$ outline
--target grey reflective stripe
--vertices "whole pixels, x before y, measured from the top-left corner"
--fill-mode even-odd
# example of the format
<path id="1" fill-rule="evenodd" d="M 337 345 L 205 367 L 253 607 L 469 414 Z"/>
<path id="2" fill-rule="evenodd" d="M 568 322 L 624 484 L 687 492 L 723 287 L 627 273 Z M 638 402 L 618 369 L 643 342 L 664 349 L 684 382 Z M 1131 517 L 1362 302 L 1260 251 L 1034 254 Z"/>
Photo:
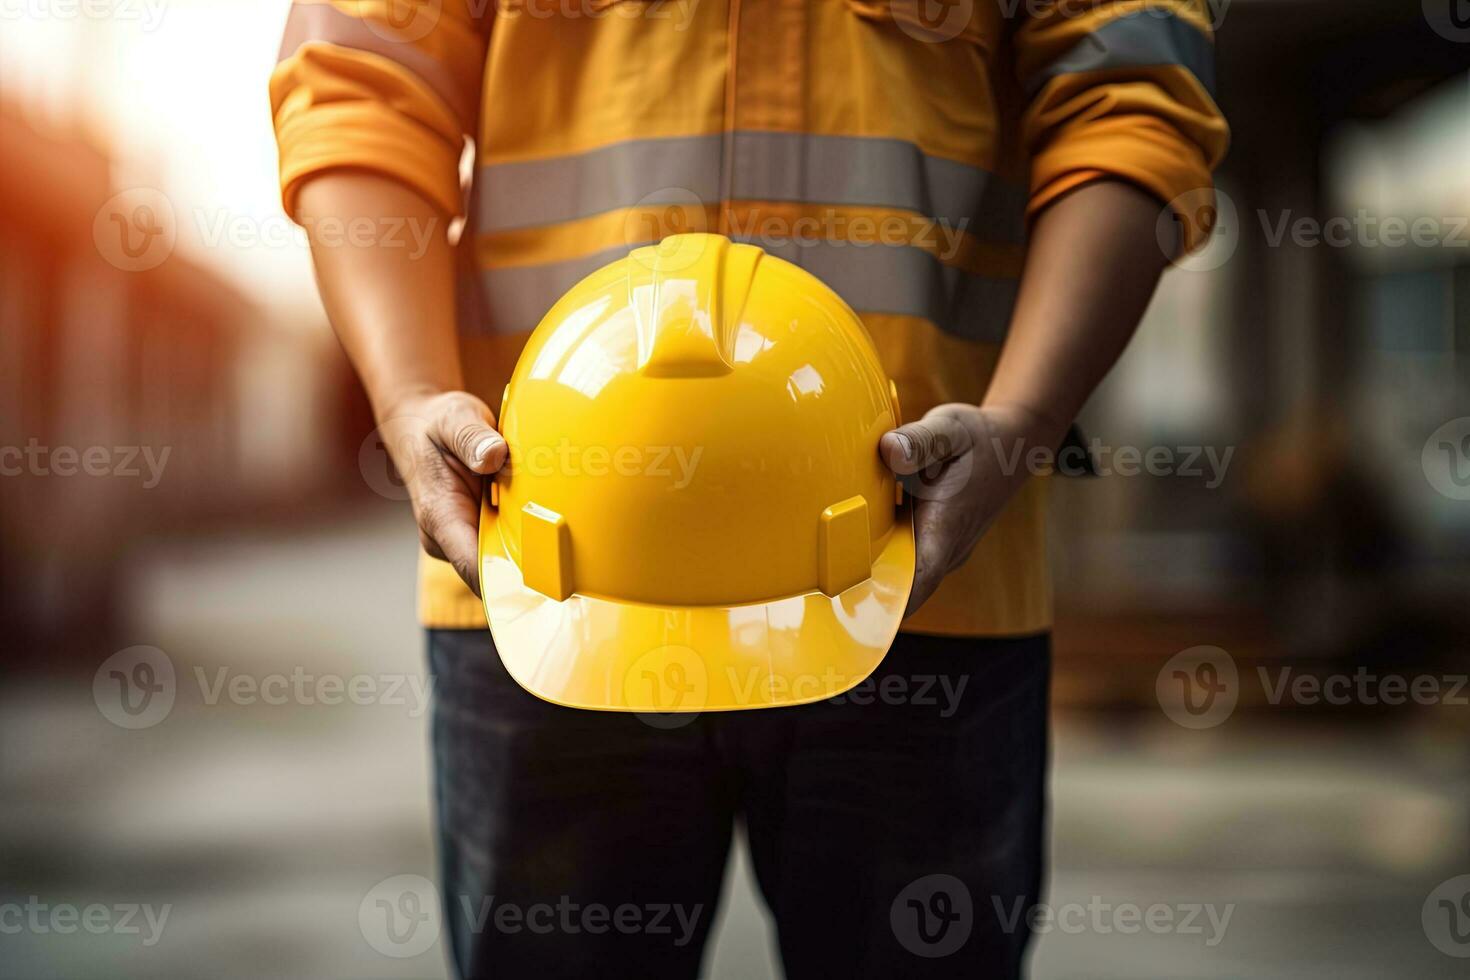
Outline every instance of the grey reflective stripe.
<path id="1" fill-rule="evenodd" d="M 756 239 L 746 239 L 810 271 L 834 289 L 856 312 L 904 315 L 928 319 L 944 331 L 967 340 L 999 342 L 1004 336 L 1016 295 L 1016 280 L 974 276 L 942 263 L 925 250 L 910 246 L 863 245 L 829 241 L 773 246 Z M 635 245 L 614 247 L 580 259 L 528 267 L 481 270 L 482 300 L 492 332 L 511 333 L 531 330 L 561 295 L 587 275 L 628 253 Z"/>
<path id="2" fill-rule="evenodd" d="M 971 230 L 981 241 L 1020 241 L 1025 199 L 1019 188 L 1009 188 L 983 169 L 927 154 L 908 141 L 886 138 L 753 132 L 736 132 L 733 155 L 733 195 L 736 199 L 888 208 L 915 212 L 953 227 Z"/>
<path id="3" fill-rule="evenodd" d="M 480 306 L 489 322 L 477 326 L 487 332 L 505 334 L 524 332 L 533 329 L 556 301 L 579 281 L 604 266 L 623 257 L 632 249 L 651 242 L 637 242 L 600 251 L 578 259 L 521 267 L 482 268 L 478 273 L 481 286 Z"/>
<path id="4" fill-rule="evenodd" d="M 1004 337 L 1017 291 L 1017 280 L 976 276 L 942 263 L 926 250 L 910 246 L 859 245 L 852 243 L 824 241 L 797 245 L 793 243 L 767 250 L 802 267 L 831 287 L 857 312 L 902 315 L 927 319 L 946 332 L 967 340 L 998 342 Z"/>
<path id="5" fill-rule="evenodd" d="M 1185 68 L 1193 74 L 1213 98 L 1215 90 L 1214 52 L 1212 41 L 1195 26 L 1166 10 L 1144 9 L 1112 20 L 1092 32 L 1042 70 L 1026 80 L 1027 92 L 1034 96 L 1049 80 L 1065 74 L 1173 65 Z"/>
<path id="6" fill-rule="evenodd" d="M 614 144 L 576 155 L 486 166 L 479 170 L 476 191 L 478 202 L 477 232 L 495 232 L 571 221 L 642 203 L 677 202 L 685 196 L 712 204 L 717 202 L 721 154 L 721 134 L 704 136 L 648 139 Z"/>
<path id="7" fill-rule="evenodd" d="M 980 168 L 925 154 L 915 145 L 898 139 L 743 131 L 732 134 L 732 193 L 733 199 L 898 209 L 913 212 L 965 230 L 983 242 L 1018 243 L 1024 239 L 1025 188 L 1003 182 Z M 718 203 L 724 137 L 713 135 L 628 141 L 569 156 L 481 167 L 477 182 L 477 231 L 496 232 L 572 221 L 654 200 L 667 203 Z"/>
<path id="8" fill-rule="evenodd" d="M 362 20 L 327 3 L 294 3 L 291 7 L 278 55 L 278 62 L 285 61 L 306 43 L 318 41 L 379 55 L 402 66 L 421 80 L 442 99 L 467 131 L 476 122 L 478 92 L 466 93 L 443 64 L 412 43 L 390 39 L 388 27 L 380 25 L 375 31 Z"/>

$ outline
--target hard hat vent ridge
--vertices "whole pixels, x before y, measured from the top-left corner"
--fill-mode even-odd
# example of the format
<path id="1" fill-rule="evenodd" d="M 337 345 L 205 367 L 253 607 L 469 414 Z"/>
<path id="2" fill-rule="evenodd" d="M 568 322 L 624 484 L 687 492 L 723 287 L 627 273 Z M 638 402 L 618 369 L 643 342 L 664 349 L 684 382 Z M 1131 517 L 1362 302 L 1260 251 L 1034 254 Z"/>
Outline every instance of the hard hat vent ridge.
<path id="1" fill-rule="evenodd" d="M 734 245 L 720 236 L 678 235 L 632 252 L 628 268 L 628 285 L 638 336 L 638 368 L 646 377 L 703 378 L 727 375 L 733 368 L 734 335 L 762 253 L 757 247 Z"/>

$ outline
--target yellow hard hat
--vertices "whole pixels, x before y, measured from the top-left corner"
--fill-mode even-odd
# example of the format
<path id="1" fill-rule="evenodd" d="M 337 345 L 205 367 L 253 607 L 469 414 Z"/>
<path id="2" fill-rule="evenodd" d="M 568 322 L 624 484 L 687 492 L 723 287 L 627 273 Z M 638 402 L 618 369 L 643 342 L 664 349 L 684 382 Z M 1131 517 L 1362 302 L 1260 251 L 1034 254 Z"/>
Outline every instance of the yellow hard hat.
<path id="1" fill-rule="evenodd" d="M 482 595 L 497 649 L 509 673 L 528 691 L 550 702 L 581 708 L 657 712 L 719 710 L 799 704 L 831 697 L 858 684 L 878 666 L 896 634 L 913 580 L 912 516 L 878 451 L 880 436 L 900 423 L 896 393 L 860 320 L 830 288 L 792 264 L 716 235 L 690 233 L 633 251 L 577 283 L 550 311 L 528 340 L 505 392 L 499 421 L 511 455 L 483 496 L 479 544 Z"/>

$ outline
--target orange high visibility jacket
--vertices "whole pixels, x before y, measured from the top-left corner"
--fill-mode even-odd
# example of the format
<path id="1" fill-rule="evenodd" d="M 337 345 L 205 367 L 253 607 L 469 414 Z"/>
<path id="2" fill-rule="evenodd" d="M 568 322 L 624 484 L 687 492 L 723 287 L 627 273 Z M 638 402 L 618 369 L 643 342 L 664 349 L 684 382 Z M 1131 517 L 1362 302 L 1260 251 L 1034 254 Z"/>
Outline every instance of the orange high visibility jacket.
<path id="1" fill-rule="evenodd" d="M 402 180 L 451 216 L 464 216 L 460 335 L 467 385 L 494 408 L 528 332 L 562 293 L 595 268 L 674 231 L 711 230 L 760 245 L 820 276 L 861 315 L 897 388 L 908 420 L 945 401 L 980 402 L 1008 325 L 1030 216 L 1067 191 L 1097 179 L 1125 179 L 1167 202 L 1207 191 L 1229 134 L 1213 98 L 1213 37 L 1205 0 L 679 0 L 296 0 L 270 87 L 287 213 L 303 181 L 331 168 L 361 168 Z M 1032 479 L 906 629 L 962 636 L 1036 632 L 1050 626 L 1050 589 L 1044 550 L 1044 480 Z M 419 609 L 427 625 L 483 627 L 481 606 L 444 563 L 423 558 Z M 1204 237 L 1192 206 L 1176 215 L 1188 246 Z M 469 136 L 477 153 L 468 195 L 463 192 L 460 163 Z"/>

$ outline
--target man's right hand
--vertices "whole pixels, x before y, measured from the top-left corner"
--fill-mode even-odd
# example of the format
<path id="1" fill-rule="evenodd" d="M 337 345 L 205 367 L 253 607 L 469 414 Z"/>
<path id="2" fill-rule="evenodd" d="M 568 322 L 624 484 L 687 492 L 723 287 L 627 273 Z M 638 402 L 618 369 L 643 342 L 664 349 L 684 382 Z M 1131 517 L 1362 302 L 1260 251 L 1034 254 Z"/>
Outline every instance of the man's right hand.
<path id="1" fill-rule="evenodd" d="M 464 386 L 456 328 L 456 257 L 445 233 L 451 216 L 397 178 L 349 169 L 333 169 L 307 179 L 297 191 L 297 216 L 312 233 L 312 255 L 325 310 L 371 401 L 381 437 L 410 494 L 425 552 L 450 562 L 463 580 L 478 593 L 477 528 L 482 478 L 499 470 L 507 458 L 506 444 L 495 430 L 496 418 L 480 399 L 459 389 Z M 411 228 L 422 245 L 421 252 L 402 247 L 387 235 L 324 236 L 326 228 L 362 223 L 382 230 Z"/>
<path id="2" fill-rule="evenodd" d="M 478 524 L 483 476 L 497 472 L 507 461 L 508 446 L 496 429 L 496 417 L 482 400 L 464 391 L 451 391 L 400 398 L 385 412 L 378 428 L 393 462 L 409 491 L 423 549 L 431 556 L 448 561 L 469 587 L 478 595 Z"/>

